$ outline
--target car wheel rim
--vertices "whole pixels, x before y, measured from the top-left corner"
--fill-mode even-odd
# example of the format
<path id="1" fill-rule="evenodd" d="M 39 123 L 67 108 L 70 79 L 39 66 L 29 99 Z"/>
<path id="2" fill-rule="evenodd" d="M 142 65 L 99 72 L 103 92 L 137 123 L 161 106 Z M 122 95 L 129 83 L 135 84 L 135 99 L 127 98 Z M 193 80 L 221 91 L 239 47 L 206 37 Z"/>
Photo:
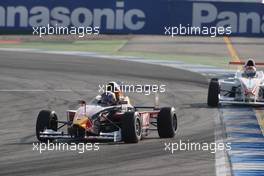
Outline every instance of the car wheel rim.
<path id="1" fill-rule="evenodd" d="M 177 128 L 177 120 L 175 116 L 173 118 L 173 128 L 175 132 Z"/>
<path id="2" fill-rule="evenodd" d="M 139 120 L 136 120 L 136 135 L 139 136 L 141 135 L 141 129 Z"/>

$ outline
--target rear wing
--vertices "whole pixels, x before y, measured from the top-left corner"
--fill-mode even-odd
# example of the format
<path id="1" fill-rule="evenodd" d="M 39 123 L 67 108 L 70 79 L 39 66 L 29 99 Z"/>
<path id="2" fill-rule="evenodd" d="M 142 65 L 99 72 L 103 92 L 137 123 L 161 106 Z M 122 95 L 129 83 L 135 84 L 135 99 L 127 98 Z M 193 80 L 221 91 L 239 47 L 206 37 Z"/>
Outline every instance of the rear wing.
<path id="1" fill-rule="evenodd" d="M 232 61 L 228 63 L 231 65 L 245 65 L 246 62 L 236 61 Z M 262 66 L 264 66 L 264 62 L 256 62 L 255 65 Z"/>

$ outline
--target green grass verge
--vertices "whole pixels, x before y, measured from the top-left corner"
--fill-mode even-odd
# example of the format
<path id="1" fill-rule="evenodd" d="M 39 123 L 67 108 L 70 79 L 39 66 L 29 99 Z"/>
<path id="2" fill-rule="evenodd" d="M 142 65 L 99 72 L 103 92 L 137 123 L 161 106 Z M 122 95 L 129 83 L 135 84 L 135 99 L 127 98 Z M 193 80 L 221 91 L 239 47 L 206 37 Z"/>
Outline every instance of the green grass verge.
<path id="1" fill-rule="evenodd" d="M 2 48 L 30 48 L 39 49 L 52 50 L 71 51 L 82 51 L 99 52 L 108 53 L 115 52 L 127 42 L 126 40 L 109 40 L 105 41 L 99 40 L 93 40 L 91 41 L 86 41 L 66 42 L 45 42 L 47 41 L 39 42 L 24 42 L 20 44 L 0 44 L 1 49 Z"/>
<path id="2" fill-rule="evenodd" d="M 24 48 L 29 49 L 27 48 L 40 49 L 48 50 L 67 51 L 77 51 L 96 52 L 104 54 L 123 56 L 132 56 L 141 57 L 141 58 L 169 60 L 182 61 L 187 63 L 196 64 L 209 65 L 227 68 L 228 58 L 213 56 L 205 56 L 183 55 L 161 54 L 157 53 L 143 52 L 124 52 L 119 50 L 128 40 L 89 40 L 91 41 L 86 41 L 64 42 L 49 42 L 45 41 L 41 42 L 24 42 L 20 44 L 0 44 L 0 48 Z"/>
<path id="3" fill-rule="evenodd" d="M 173 61 L 182 61 L 187 63 L 194 64 L 206 65 L 215 66 L 219 67 L 226 68 L 227 64 L 229 61 L 230 60 L 226 57 L 208 56 L 203 56 L 185 55 L 181 55 L 163 54 L 154 53 L 136 52 L 118 52 L 119 55 L 128 56 L 133 56 L 151 59 L 155 59 L 160 60 L 158 59 L 164 60 Z"/>

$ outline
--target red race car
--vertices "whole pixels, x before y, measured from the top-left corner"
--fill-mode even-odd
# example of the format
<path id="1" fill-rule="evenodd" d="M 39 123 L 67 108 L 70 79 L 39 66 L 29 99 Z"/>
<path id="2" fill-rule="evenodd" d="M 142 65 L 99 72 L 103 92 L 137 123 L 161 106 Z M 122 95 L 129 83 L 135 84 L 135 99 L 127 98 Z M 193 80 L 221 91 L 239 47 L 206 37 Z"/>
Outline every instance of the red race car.
<path id="1" fill-rule="evenodd" d="M 102 103 L 101 99 L 97 97 L 87 105 L 85 101 L 80 101 L 80 107 L 76 110 L 67 110 L 67 121 L 62 121 L 58 120 L 58 117 L 54 111 L 44 110 L 40 111 L 37 118 L 36 129 L 36 136 L 40 142 L 44 142 L 51 141 L 55 139 L 102 139 L 111 140 L 115 142 L 122 141 L 126 143 L 136 143 L 149 134 L 150 130 L 157 130 L 160 137 L 163 138 L 173 138 L 177 129 L 177 117 L 174 107 L 169 107 L 159 108 L 155 107 L 133 106 L 129 103 L 125 101 L 121 102 L 118 104 L 110 106 Z M 66 126 L 68 130 L 62 131 L 61 129 Z"/>

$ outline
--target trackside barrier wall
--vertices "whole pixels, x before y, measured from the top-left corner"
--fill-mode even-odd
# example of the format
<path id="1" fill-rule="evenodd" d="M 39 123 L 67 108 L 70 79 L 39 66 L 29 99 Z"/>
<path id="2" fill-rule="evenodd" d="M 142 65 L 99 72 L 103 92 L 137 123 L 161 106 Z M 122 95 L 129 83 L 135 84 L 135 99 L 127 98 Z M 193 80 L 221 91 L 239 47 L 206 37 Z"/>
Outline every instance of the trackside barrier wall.
<path id="1" fill-rule="evenodd" d="M 243 3 L 203 2 L 192 2 L 161 0 L 126 0 L 122 1 L 108 0 L 44 0 L 8 0 L 0 2 L 0 30 L 1 34 L 12 33 L 32 33 L 32 26 L 46 26 L 49 24 L 55 26 L 100 26 L 100 33 L 131 34 L 164 34 L 164 27 L 169 26 L 191 26 L 200 27 L 204 26 L 208 27 L 217 26 L 232 26 L 232 35 L 245 36 L 256 36 L 254 37 L 264 36 L 264 5 L 260 3 Z"/>

